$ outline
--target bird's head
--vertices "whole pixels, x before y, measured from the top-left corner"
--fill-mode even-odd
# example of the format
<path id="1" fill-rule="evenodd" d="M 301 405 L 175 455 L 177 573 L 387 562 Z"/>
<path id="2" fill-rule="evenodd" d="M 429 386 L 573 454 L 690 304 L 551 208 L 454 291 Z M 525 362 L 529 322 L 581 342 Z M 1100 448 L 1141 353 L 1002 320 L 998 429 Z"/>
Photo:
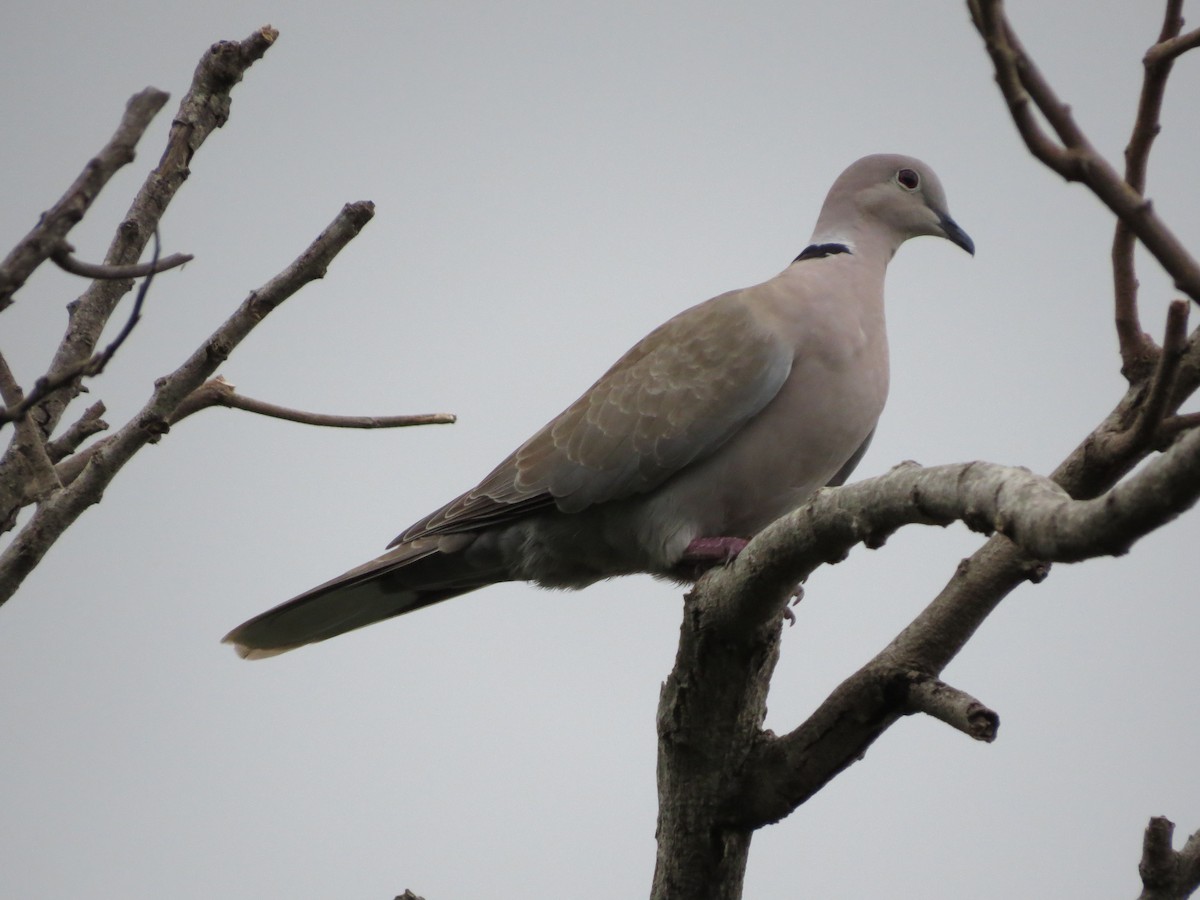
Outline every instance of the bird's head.
<path id="1" fill-rule="evenodd" d="M 974 255 L 974 242 L 949 214 L 944 191 L 938 178 L 928 165 L 912 157 L 893 154 L 876 154 L 859 159 L 846 169 L 833 184 L 822 208 L 813 239 L 813 243 L 838 242 L 853 246 L 855 237 L 866 231 L 878 235 L 889 244 L 892 252 L 908 238 L 924 235 L 943 237 Z"/>

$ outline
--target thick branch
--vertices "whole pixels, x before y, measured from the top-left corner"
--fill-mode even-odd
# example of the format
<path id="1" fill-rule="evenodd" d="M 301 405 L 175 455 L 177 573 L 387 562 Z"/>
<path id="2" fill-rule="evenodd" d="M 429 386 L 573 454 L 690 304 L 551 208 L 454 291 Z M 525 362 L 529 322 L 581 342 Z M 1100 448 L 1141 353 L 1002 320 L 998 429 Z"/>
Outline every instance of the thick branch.
<path id="1" fill-rule="evenodd" d="M 167 101 L 169 95 L 153 88 L 148 88 L 130 98 L 120 123 L 112 138 L 87 165 L 65 194 L 50 210 L 43 214 L 37 225 L 17 245 L 0 266 L 0 312 L 11 305 L 13 296 L 24 284 L 33 271 L 59 248 L 74 225 L 82 219 L 102 189 L 116 172 L 135 158 L 134 148 L 157 113 Z"/>
<path id="2" fill-rule="evenodd" d="M 1164 817 L 1155 817 L 1150 820 L 1144 835 L 1142 858 L 1138 869 L 1143 883 L 1143 890 L 1138 900 L 1187 900 L 1200 886 L 1200 831 L 1193 833 L 1179 852 L 1173 849 L 1174 824 Z"/>
<path id="3" fill-rule="evenodd" d="M 137 451 L 169 430 L 169 421 L 184 399 L 208 379 L 232 351 L 266 316 L 307 283 L 323 277 L 330 262 L 373 216 L 373 205 L 367 201 L 346 205 L 327 229 L 290 266 L 250 296 L 177 370 L 157 381 L 152 398 L 132 420 L 108 439 L 93 445 L 86 465 L 69 484 L 47 498 L 0 556 L 0 604 L 7 601 L 56 540 L 88 506 L 98 503 L 109 482 Z"/>
<path id="4" fill-rule="evenodd" d="M 856 542 L 876 546 L 896 529 L 907 523 L 943 524 L 959 519 L 975 530 L 999 530 L 1008 538 L 994 537 L 930 607 L 870 663 L 842 684 L 804 724 L 782 738 L 763 738 L 743 771 L 730 816 L 746 829 L 780 819 L 806 800 L 855 759 L 905 711 L 912 672 L 935 678 L 1007 591 L 1023 578 L 1039 578 L 1046 568 L 1030 558 L 1069 561 L 1125 552 L 1136 540 L 1177 515 L 1200 498 L 1200 430 L 1188 433 L 1168 452 L 1097 500 L 1074 500 L 1051 482 L 1022 470 L 978 463 L 924 469 L 908 463 L 879 478 L 820 492 L 805 507 L 766 528 L 729 567 L 712 572 L 699 583 L 701 626 L 731 640 L 755 641 L 755 631 L 781 614 L 792 586 L 820 564 L 841 559 Z M 983 574 L 967 587 L 972 570 L 977 564 Z M 952 602 L 966 590 L 970 602 Z"/>
<path id="5" fill-rule="evenodd" d="M 1102 555 L 1122 555 L 1139 539 L 1192 506 L 1200 495 L 1200 432 L 1189 432 L 1168 451 L 1099 499 L 1075 500 L 1051 481 L 1023 470 L 979 462 L 926 468 L 910 463 L 899 465 L 888 474 L 843 487 L 822 490 L 804 506 L 763 530 L 730 566 L 712 571 L 699 585 L 705 597 L 710 598 L 713 627 L 749 633 L 780 615 L 794 587 L 821 564 L 841 561 L 856 543 L 876 547 L 901 526 L 914 523 L 944 525 L 961 520 L 975 531 L 1003 533 L 1033 559 L 1073 562 Z"/>

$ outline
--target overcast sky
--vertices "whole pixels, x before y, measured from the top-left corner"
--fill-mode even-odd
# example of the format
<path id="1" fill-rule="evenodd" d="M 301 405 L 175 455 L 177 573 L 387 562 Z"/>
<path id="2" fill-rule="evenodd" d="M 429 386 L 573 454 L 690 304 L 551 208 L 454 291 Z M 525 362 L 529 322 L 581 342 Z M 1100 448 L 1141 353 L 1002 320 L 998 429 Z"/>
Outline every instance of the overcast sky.
<path id="1" fill-rule="evenodd" d="M 110 136 L 130 95 L 150 84 L 173 94 L 131 165 L 71 236 L 82 258 L 99 259 L 135 188 L 160 155 L 171 114 L 206 46 L 272 23 L 281 37 L 235 91 L 230 123 L 204 145 L 162 226 L 166 252 L 194 252 L 195 262 L 154 282 L 144 320 L 92 392 L 121 424 L 246 294 L 295 258 L 348 200 L 374 200 L 378 215 L 329 270 L 257 329 L 221 372 L 250 397 L 342 414 L 454 411 L 456 426 L 377 432 L 324 431 L 223 410 L 196 415 L 133 461 L 0 612 L 0 886 L 4 897 L 353 898 L 389 899 L 407 887 L 430 899 L 644 897 L 655 861 L 655 704 L 673 658 L 681 606 L 678 588 L 634 577 L 567 594 L 503 585 L 264 663 L 244 663 L 217 641 L 234 624 L 378 553 L 399 530 L 474 483 L 654 325 L 705 297 L 772 277 L 804 246 L 828 184 L 854 158 L 877 151 L 912 153 L 937 168 L 956 218 L 978 244 L 974 260 L 944 240 L 907 243 L 888 272 L 893 395 L 859 477 L 911 458 L 927 464 L 983 459 L 1049 471 L 1107 412 L 1123 391 L 1110 317 L 1109 214 L 1082 189 L 1047 173 L 1021 147 L 960 2 L 564 3 L 14 2 L 0 31 L 0 250 L 8 251 Z M 999 741 L 983 746 L 928 718 L 904 719 L 814 800 L 753 840 L 747 898 L 1136 897 L 1141 833 L 1151 814 L 1173 817 L 1183 835 L 1200 827 L 1196 511 L 1119 559 L 1056 567 L 1047 582 L 1015 591 L 946 673 L 1001 714 Z M 768 727 L 787 731 L 919 612 L 982 539 L 955 527 L 911 530 L 812 577 L 773 684 Z M 1011 18 L 1100 149 L 1118 162 L 1139 87 L 1140 58 L 1158 31 L 1158 3 L 1013 1 Z M 1157 208 L 1191 247 L 1200 246 L 1195 157 L 1200 140 L 1200 57 L 1178 64 L 1149 183 Z M 43 267 L 4 315 L 0 346 L 27 386 L 43 370 L 80 281 Z M 1172 288 L 1144 257 L 1140 273 L 1147 328 L 1158 334 Z"/>

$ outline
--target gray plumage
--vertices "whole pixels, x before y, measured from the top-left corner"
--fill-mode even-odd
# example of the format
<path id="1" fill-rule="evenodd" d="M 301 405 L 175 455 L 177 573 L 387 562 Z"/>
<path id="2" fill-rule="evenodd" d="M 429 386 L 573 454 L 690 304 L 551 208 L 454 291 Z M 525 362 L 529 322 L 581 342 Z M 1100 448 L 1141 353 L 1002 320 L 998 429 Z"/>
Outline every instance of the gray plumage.
<path id="1" fill-rule="evenodd" d="M 856 161 L 835 181 L 823 205 L 810 245 L 788 268 L 760 285 L 719 295 L 672 318 L 634 346 L 576 401 L 495 468 L 479 485 L 408 528 L 378 557 L 240 625 L 224 638 L 246 658 L 268 657 L 498 582 L 523 580 L 549 587 L 580 588 L 603 578 L 640 572 L 686 580 L 695 575 L 689 550 L 698 539 L 749 538 L 825 485 L 843 483 L 866 449 L 889 390 L 883 295 L 885 267 L 901 243 L 920 234 L 945 237 L 973 254 L 972 241 L 949 216 L 941 184 L 927 165 L 906 156 L 873 155 Z"/>

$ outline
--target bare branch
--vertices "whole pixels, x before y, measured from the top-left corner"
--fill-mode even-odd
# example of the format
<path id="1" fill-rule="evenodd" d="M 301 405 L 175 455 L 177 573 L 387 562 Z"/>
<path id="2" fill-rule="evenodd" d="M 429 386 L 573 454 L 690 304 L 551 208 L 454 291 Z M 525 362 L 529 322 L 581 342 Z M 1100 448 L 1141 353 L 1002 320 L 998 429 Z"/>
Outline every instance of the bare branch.
<path id="1" fill-rule="evenodd" d="M 945 722 L 973 739 L 990 743 L 996 739 L 999 725 L 999 715 L 968 694 L 947 684 L 936 678 L 915 671 L 909 675 L 911 682 L 907 697 L 909 711 L 924 713 Z"/>
<path id="2" fill-rule="evenodd" d="M 373 216 L 373 204 L 366 202 L 347 204 L 324 232 L 287 268 L 252 294 L 237 309 L 178 369 L 157 381 L 150 401 L 122 429 L 86 449 L 87 463 L 75 472 L 70 482 L 39 504 L 33 516 L 0 555 L 0 604 L 7 601 L 56 540 L 86 508 L 98 502 L 114 475 L 143 447 L 169 430 L 169 421 L 184 399 L 208 379 L 232 351 L 265 317 L 306 284 L 323 276 L 332 260 Z"/>
<path id="3" fill-rule="evenodd" d="M 777 652 L 780 613 L 794 583 L 823 562 L 840 560 L 855 542 L 876 545 L 905 523 L 942 524 L 957 517 L 976 530 L 995 528 L 1009 537 L 994 536 L 962 566 L 940 595 L 878 655 L 840 685 L 805 722 L 784 737 L 763 736 L 730 794 L 728 816 L 737 829 L 755 828 L 786 816 L 862 755 L 885 730 L 911 708 L 907 693 L 914 672 L 936 678 L 1005 595 L 1023 581 L 1044 579 L 1047 566 L 1036 558 L 1071 561 L 1094 555 L 1124 552 L 1138 534 L 1147 533 L 1179 513 L 1166 508 L 1186 494 L 1185 507 L 1200 497 L 1200 430 L 1181 437 L 1171 450 L 1096 500 L 1070 500 L 1065 492 L 1029 472 L 979 463 L 923 469 L 908 463 L 879 478 L 820 492 L 804 507 L 762 531 L 730 566 L 710 572 L 696 587 L 684 628 L 688 632 L 719 635 L 723 645 L 745 644 L 753 658 Z"/>
<path id="4" fill-rule="evenodd" d="M 274 41 L 278 33 L 267 25 L 242 42 L 218 42 L 202 56 L 191 85 L 174 118 L 167 146 L 159 165 L 148 176 L 119 227 L 105 257 L 106 266 L 136 264 L 165 210 L 188 175 L 191 157 L 209 134 L 227 120 L 230 106 L 229 92 L 245 71 Z M 133 147 L 153 115 L 164 103 L 168 95 L 150 89 L 134 97 L 111 145 L 87 167 L 69 192 L 0 268 L 0 310 L 11 301 L 11 296 L 33 269 L 61 245 L 70 226 L 80 219 L 113 170 L 132 158 Z M 120 298 L 133 286 L 131 281 L 96 280 L 69 308 L 68 328 L 45 377 L 69 371 L 88 362 Z M 30 482 L 52 491 L 55 469 L 43 467 L 44 446 L 33 447 L 31 431 L 22 439 L 12 441 L 0 461 L 0 530 L 10 530 L 20 509 L 31 501 Z M 55 431 L 68 404 L 83 389 L 76 378 L 57 390 L 44 393 L 33 414 L 21 421 L 34 423 L 41 445 Z M 10 414 L 16 414 L 13 401 L 6 399 Z M 69 468 L 70 459 L 59 464 Z"/>
<path id="5" fill-rule="evenodd" d="M 131 265 L 138 262 L 163 213 L 189 175 L 192 157 L 209 135 L 227 121 L 231 103 L 230 93 L 249 67 L 265 53 L 277 37 L 277 31 L 266 25 L 242 41 L 223 41 L 212 45 L 200 59 L 191 84 L 173 118 L 167 146 L 158 165 L 148 175 L 118 229 L 104 259 L 105 267 Z M 66 372 L 91 357 L 118 302 L 133 285 L 126 280 L 95 280 L 70 309 L 68 329 L 49 368 L 49 372 Z M 37 420 L 44 434 L 52 434 L 70 401 L 78 394 L 77 382 L 42 399 Z"/>
<path id="6" fill-rule="evenodd" d="M 59 437 L 47 444 L 47 451 L 50 461 L 57 463 L 75 452 L 85 439 L 97 433 L 107 430 L 110 426 L 101 417 L 106 409 L 103 402 L 97 402 L 86 409 L 82 416 Z"/>
<path id="7" fill-rule="evenodd" d="M 160 248 L 157 232 L 155 230 L 153 256 L 149 266 L 149 272 L 139 289 L 129 317 L 119 333 L 102 352 L 96 354 L 64 371 L 39 378 L 30 394 L 15 404 L 8 404 L 0 413 L 0 426 L 10 421 L 21 421 L 30 409 L 52 394 L 69 386 L 82 377 L 100 375 L 140 320 L 142 306 L 155 272 Z"/>
<path id="8" fill-rule="evenodd" d="M 1192 834 L 1181 851 L 1174 851 L 1173 846 L 1174 823 L 1164 817 L 1152 817 L 1145 831 L 1142 857 L 1138 869 L 1144 886 L 1138 900 L 1187 900 L 1200 886 L 1200 830 Z"/>
<path id="9" fill-rule="evenodd" d="M 1153 65 L 1164 64 L 1177 58 L 1181 55 L 1200 46 L 1200 29 L 1196 29 L 1184 34 L 1162 40 L 1147 53 L 1147 63 Z M 1180 27 L 1183 25 L 1182 20 L 1180 20 Z"/>
<path id="10" fill-rule="evenodd" d="M 315 426 L 363 429 L 378 429 L 437 424 L 452 424 L 457 420 L 453 414 L 438 413 L 386 416 L 354 416 L 323 414 L 293 409 L 240 395 L 233 384 L 219 376 L 204 383 L 185 398 L 170 420 L 171 426 L 200 410 L 217 406 L 238 409 L 269 417 Z"/>
<path id="11" fill-rule="evenodd" d="M 1045 164 L 1068 180 L 1082 182 L 1125 223 L 1173 279 L 1176 287 L 1194 301 L 1200 304 L 1200 265 L 1154 211 L 1150 202 L 1122 178 L 1091 144 L 1074 121 L 1068 106 L 1061 102 L 1040 71 L 1025 51 L 1005 15 L 1001 0 L 969 0 L 973 20 L 985 41 L 997 75 L 997 82 L 1009 106 L 1011 116 L 1030 152 Z M 1037 124 L 1029 107 L 1030 99 L 1051 125 L 1062 144 L 1054 143 Z"/>
<path id="12" fill-rule="evenodd" d="M 130 98 L 120 123 L 112 138 L 87 165 L 65 194 L 50 210 L 43 214 L 38 224 L 17 245 L 0 266 L 0 312 L 11 305 L 13 296 L 24 284 L 33 271 L 60 247 L 73 226 L 82 219 L 101 190 L 119 169 L 135 158 L 134 148 L 157 113 L 167 101 L 169 95 L 153 88 L 148 88 Z"/>
<path id="13" fill-rule="evenodd" d="M 1160 121 L 1162 105 L 1173 58 L 1154 52 L 1177 36 L 1183 24 L 1179 0 L 1172 0 L 1166 4 L 1163 22 L 1157 42 L 1145 56 L 1143 83 L 1131 136 L 1125 151 L 1125 182 L 1141 195 L 1145 193 L 1148 159 L 1154 141 L 1161 129 Z M 1141 328 L 1137 305 L 1138 281 L 1136 275 L 1134 252 L 1135 237 L 1129 225 L 1122 219 L 1117 219 L 1111 252 L 1114 279 L 1115 323 L 1123 364 L 1122 370 L 1130 381 L 1137 380 L 1153 361 L 1155 350 L 1153 343 Z"/>
<path id="14" fill-rule="evenodd" d="M 1190 308 L 1186 301 L 1176 300 L 1169 304 L 1163 342 L 1156 369 L 1150 383 L 1150 387 L 1145 403 L 1139 412 L 1138 425 L 1135 431 L 1139 432 L 1139 440 L 1148 439 L 1156 432 L 1175 394 L 1176 377 L 1188 346 L 1187 324 Z"/>
<path id="15" fill-rule="evenodd" d="M 711 604 L 711 627 L 729 628 L 732 633 L 749 633 L 779 616 L 795 586 L 821 564 L 841 561 L 854 545 L 880 546 L 890 534 L 906 524 L 945 525 L 957 520 L 980 532 L 999 531 L 1035 560 L 1073 562 L 1102 555 L 1122 555 L 1140 538 L 1191 507 L 1200 495 L 1200 432 L 1191 432 L 1175 443 L 1171 449 L 1098 499 L 1074 500 L 1050 480 L 1026 471 L 982 462 L 923 468 L 914 463 L 901 464 L 885 475 L 817 493 L 807 504 L 763 530 L 730 566 L 712 570 L 696 587 Z"/>
<path id="16" fill-rule="evenodd" d="M 1078 180 L 1079 160 L 1046 133 L 1034 115 L 1030 105 L 1032 98 L 1022 75 L 1028 70 L 1028 63 L 1005 18 L 1000 3 L 995 0 L 969 0 L 968 4 L 974 24 L 984 38 L 996 72 L 996 81 L 1007 104 L 1013 121 L 1031 153 L 1050 168 L 1069 180 Z M 1062 139 L 1063 133 L 1079 137 L 1068 109 L 1052 95 L 1043 94 L 1041 100 L 1034 102 Z"/>
<path id="17" fill-rule="evenodd" d="M 163 272 L 181 266 L 195 258 L 190 254 L 174 254 L 155 263 L 138 264 L 121 266 L 110 266 L 88 263 L 76 259 L 71 255 L 75 249 L 70 245 L 65 243 L 52 253 L 51 258 L 63 271 L 87 278 L 109 280 L 135 279 Z"/>

